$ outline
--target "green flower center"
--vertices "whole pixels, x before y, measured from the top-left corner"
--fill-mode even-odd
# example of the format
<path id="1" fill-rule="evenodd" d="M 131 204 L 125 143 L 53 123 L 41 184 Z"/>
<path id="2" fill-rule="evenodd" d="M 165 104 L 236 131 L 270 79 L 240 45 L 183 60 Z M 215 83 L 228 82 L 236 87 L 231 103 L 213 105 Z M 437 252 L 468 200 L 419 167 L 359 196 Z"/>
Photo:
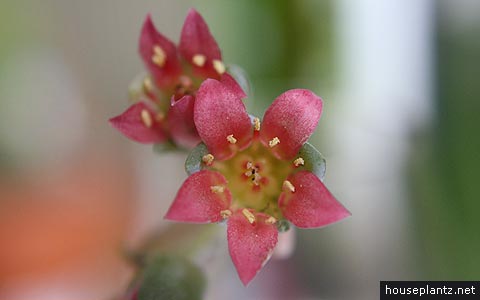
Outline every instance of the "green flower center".
<path id="1" fill-rule="evenodd" d="M 253 209 L 258 212 L 262 212 L 281 220 L 282 215 L 278 207 L 277 201 L 279 196 L 282 191 L 282 187 L 287 177 L 295 168 L 291 161 L 286 161 L 280 160 L 273 155 L 269 148 L 258 141 L 254 141 L 251 146 L 244 150 L 239 152 L 233 158 L 223 161 L 217 161 L 212 165 L 212 169 L 220 172 L 224 175 L 228 182 L 228 188 L 232 194 L 232 209 L 239 209 L 246 208 Z"/>

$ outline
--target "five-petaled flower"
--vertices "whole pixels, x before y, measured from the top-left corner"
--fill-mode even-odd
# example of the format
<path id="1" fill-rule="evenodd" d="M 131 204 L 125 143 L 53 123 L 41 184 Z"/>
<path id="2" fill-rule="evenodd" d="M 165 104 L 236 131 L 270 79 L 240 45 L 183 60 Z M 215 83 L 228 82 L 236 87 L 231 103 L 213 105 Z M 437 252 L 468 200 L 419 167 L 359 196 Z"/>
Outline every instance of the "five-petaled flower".
<path id="1" fill-rule="evenodd" d="M 306 142 L 316 127 L 322 111 L 322 100 L 310 91 L 301 89 L 289 90 L 278 97 L 266 111 L 262 121 L 247 114 L 242 98 L 246 96 L 234 81 L 219 81 L 207 78 L 198 90 L 194 110 L 194 120 L 203 144 L 198 145 L 187 160 L 187 170 L 190 174 L 179 190 L 165 217 L 169 220 L 197 223 L 207 223 L 227 220 L 227 236 L 230 255 L 242 282 L 247 285 L 267 261 L 277 243 L 279 226 L 287 220 L 299 228 L 311 228 L 325 226 L 343 219 L 351 214 L 334 197 L 320 180 L 318 172 L 314 172 L 318 152 Z M 198 159 L 198 169 L 189 171 L 189 165 Z"/>
<path id="2" fill-rule="evenodd" d="M 139 44 L 139 52 L 149 73 L 142 78 L 139 90 L 135 94 L 136 102 L 120 115 L 110 119 L 111 124 L 126 136 L 138 142 L 147 144 L 171 142 L 180 147 L 191 148 L 198 144 L 200 140 L 193 119 L 193 110 L 196 92 L 201 82 L 207 78 L 219 79 L 225 77 L 230 77 L 226 72 L 226 68 L 222 60 L 220 49 L 210 32 L 207 25 L 199 13 L 191 8 L 184 23 L 178 48 L 168 39 L 156 30 L 150 16 L 147 17 L 142 27 Z"/>

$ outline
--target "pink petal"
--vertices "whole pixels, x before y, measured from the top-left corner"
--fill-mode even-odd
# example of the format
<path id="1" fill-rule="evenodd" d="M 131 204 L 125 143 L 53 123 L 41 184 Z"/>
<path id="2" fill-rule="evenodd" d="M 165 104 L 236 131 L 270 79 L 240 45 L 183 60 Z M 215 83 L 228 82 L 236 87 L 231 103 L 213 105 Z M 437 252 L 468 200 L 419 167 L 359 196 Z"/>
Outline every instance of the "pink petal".
<path id="1" fill-rule="evenodd" d="M 198 90 L 194 107 L 194 119 L 199 135 L 215 158 L 221 160 L 229 158 L 235 153 L 236 149 L 242 150 L 249 146 L 251 142 L 253 134 L 253 130 L 250 119 L 247 113 L 244 105 L 239 95 L 238 90 L 232 89 L 218 81 L 213 79 L 206 79 Z M 230 143 L 226 138 L 232 134 L 237 143 Z"/>
<path id="2" fill-rule="evenodd" d="M 223 175 L 218 172 L 203 170 L 190 175 L 185 181 L 179 190 L 174 201 L 165 216 L 165 219 L 176 221 L 198 223 L 203 223 L 218 222 L 222 220 L 220 212 L 229 208 L 231 200 L 231 193 L 226 187 L 227 182 Z M 224 187 L 223 192 L 213 192 L 211 186 L 220 186 Z"/>
<path id="3" fill-rule="evenodd" d="M 193 111 L 195 99 L 192 95 L 186 95 L 179 100 L 174 102 L 173 103 L 169 111 L 168 116 L 169 130 L 173 140 L 174 140 L 177 145 L 187 148 L 187 149 L 192 148 L 198 144 L 201 141 L 194 123 L 193 118 Z"/>
<path id="4" fill-rule="evenodd" d="M 260 137 L 263 143 L 268 146 L 270 141 L 276 137 L 281 141 L 272 148 L 273 153 L 280 159 L 291 159 L 297 154 L 301 147 L 309 138 L 317 126 L 322 110 L 322 100 L 309 90 L 295 89 L 286 92 L 279 96 L 266 111 L 262 124 L 260 133 Z"/>
<path id="5" fill-rule="evenodd" d="M 227 236 L 230 255 L 239 275 L 240 278 L 244 285 L 248 284 L 269 259 L 278 240 L 278 231 L 275 225 L 265 223 L 267 215 L 259 213 L 255 214 L 256 220 L 252 225 L 245 217 L 241 211 L 236 211 L 228 220 Z"/>
<path id="6" fill-rule="evenodd" d="M 198 73 L 202 74 L 206 77 L 219 79 L 219 75 L 215 70 L 213 66 L 213 60 L 217 60 L 221 61 L 221 52 L 214 38 L 211 34 L 207 24 L 199 13 L 195 10 L 191 9 L 188 14 L 182 29 L 179 47 L 180 52 L 184 58 L 194 66 L 194 71 Z M 200 67 L 192 63 L 194 55 L 203 55 L 206 59 L 203 66 Z"/>
<path id="7" fill-rule="evenodd" d="M 109 121 L 112 126 L 129 138 L 138 142 L 146 144 L 163 142 L 167 139 L 161 123 L 155 119 L 156 112 L 144 102 L 139 102 L 129 107 L 127 110 L 120 115 L 110 119 Z M 150 115 L 151 124 L 149 127 L 142 118 L 142 113 Z"/>
<path id="8" fill-rule="evenodd" d="M 338 202 L 325 186 L 313 173 L 306 171 L 301 171 L 289 176 L 288 179 L 295 188 L 295 192 L 286 191 L 282 192 L 279 198 L 279 206 L 285 218 L 292 222 L 296 226 L 302 228 L 311 228 L 325 226 L 339 221 L 351 215 L 351 213 Z"/>
<path id="9" fill-rule="evenodd" d="M 139 51 L 146 67 L 155 79 L 159 87 L 165 87 L 172 86 L 181 72 L 181 66 L 177 54 L 176 46 L 168 39 L 157 31 L 151 19 L 150 15 L 148 15 L 145 20 L 142 28 L 139 43 Z M 152 59 L 155 53 L 154 50 L 155 46 L 159 46 L 165 57 L 165 61 L 161 66 L 155 63 Z"/>
<path id="10" fill-rule="evenodd" d="M 237 82 L 230 74 L 226 73 L 224 73 L 221 78 L 220 80 L 222 84 L 223 84 L 233 92 L 234 92 L 237 98 L 243 99 L 247 97 L 246 93 L 245 93 L 241 87 Z"/>

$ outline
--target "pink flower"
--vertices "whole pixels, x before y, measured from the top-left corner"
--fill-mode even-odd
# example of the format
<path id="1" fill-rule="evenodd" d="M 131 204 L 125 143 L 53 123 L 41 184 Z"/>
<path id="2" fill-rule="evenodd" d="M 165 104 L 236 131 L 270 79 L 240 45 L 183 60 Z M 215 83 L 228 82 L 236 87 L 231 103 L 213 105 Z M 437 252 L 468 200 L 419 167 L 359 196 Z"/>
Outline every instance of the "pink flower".
<path id="1" fill-rule="evenodd" d="M 171 142 L 182 147 L 191 148 L 198 144 L 200 140 L 193 119 L 193 110 L 196 92 L 202 81 L 207 78 L 220 79 L 224 77 L 230 77 L 226 72 L 226 68 L 222 60 L 220 49 L 210 32 L 207 25 L 199 13 L 191 8 L 186 18 L 182 31 L 178 49 L 171 41 L 156 30 L 150 16 L 147 16 L 142 28 L 139 43 L 139 51 L 149 75 L 142 78 L 142 82 L 139 89 L 136 93 L 137 102 L 120 115 L 109 120 L 112 126 L 131 139 L 144 144 Z"/>
<path id="2" fill-rule="evenodd" d="M 186 162 L 186 167 L 190 175 L 183 183 L 165 217 L 169 220 L 197 223 L 207 223 L 227 220 L 227 235 L 230 255 L 242 282 L 247 285 L 267 261 L 277 243 L 278 231 L 288 221 L 301 228 L 312 228 L 325 226 L 343 219 L 351 214 L 334 197 L 320 180 L 324 174 L 324 161 L 319 152 L 306 142 L 316 127 L 322 111 L 322 100 L 310 91 L 298 89 L 288 91 L 279 96 L 266 111 L 262 122 L 257 118 L 249 117 L 242 101 L 245 95 L 234 81 L 220 82 L 209 78 L 200 87 L 194 107 L 194 120 L 203 143 L 193 150 Z"/>

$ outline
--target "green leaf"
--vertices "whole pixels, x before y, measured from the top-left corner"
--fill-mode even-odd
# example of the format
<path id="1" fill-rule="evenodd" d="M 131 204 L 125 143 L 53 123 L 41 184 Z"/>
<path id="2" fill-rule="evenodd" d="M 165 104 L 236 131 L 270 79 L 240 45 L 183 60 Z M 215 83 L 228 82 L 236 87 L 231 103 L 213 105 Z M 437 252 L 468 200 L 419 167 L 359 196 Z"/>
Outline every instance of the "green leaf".
<path id="1" fill-rule="evenodd" d="M 205 291 L 206 283 L 205 277 L 201 270 L 187 259 L 182 257 L 159 255 L 148 263 L 143 273 L 143 279 L 138 291 L 138 300 L 201 300 Z"/>
<path id="2" fill-rule="evenodd" d="M 307 142 L 302 147 L 299 152 L 298 156 L 304 159 L 304 165 L 299 167 L 298 170 L 305 170 L 309 171 L 313 173 L 322 181 L 324 180 L 326 171 L 326 161 L 324 157 L 314 146 Z"/>
<path id="3" fill-rule="evenodd" d="M 190 175 L 203 169 L 204 164 L 203 163 L 202 158 L 209 153 L 207 147 L 204 143 L 200 143 L 190 152 L 185 162 L 185 169 L 188 175 Z"/>

